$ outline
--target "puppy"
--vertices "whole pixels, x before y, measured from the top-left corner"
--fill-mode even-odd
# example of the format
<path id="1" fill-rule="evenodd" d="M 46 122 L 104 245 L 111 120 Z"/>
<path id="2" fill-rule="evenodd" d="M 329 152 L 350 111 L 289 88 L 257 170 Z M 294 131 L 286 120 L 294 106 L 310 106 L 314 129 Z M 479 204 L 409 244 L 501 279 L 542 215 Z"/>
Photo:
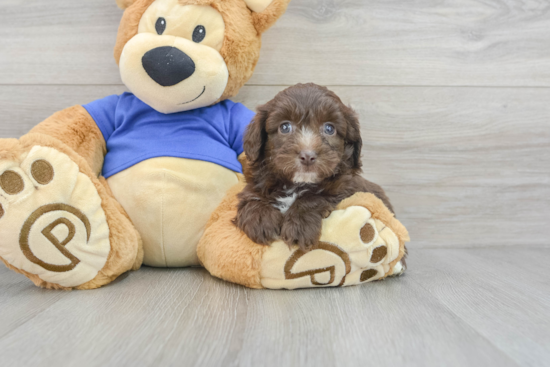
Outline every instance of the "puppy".
<path id="1" fill-rule="evenodd" d="M 318 243 L 321 233 L 322 220 L 327 217 L 340 201 L 358 192 L 374 193 L 393 212 L 392 206 L 381 187 L 361 177 L 361 154 L 362 142 L 359 122 L 354 111 L 343 104 L 338 96 L 326 88 L 313 84 L 298 84 L 279 93 L 274 99 L 258 108 L 258 112 L 246 132 L 244 139 L 244 149 L 250 166 L 245 169 L 247 185 L 239 195 L 238 215 L 233 222 L 256 243 L 267 245 L 279 238 L 289 245 L 297 244 L 306 251 Z"/>

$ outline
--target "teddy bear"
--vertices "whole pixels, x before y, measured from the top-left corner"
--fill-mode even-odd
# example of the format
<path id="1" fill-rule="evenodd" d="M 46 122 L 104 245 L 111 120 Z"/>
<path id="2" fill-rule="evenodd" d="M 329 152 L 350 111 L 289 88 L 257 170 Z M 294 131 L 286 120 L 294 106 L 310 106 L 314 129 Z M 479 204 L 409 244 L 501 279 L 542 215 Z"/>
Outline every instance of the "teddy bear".
<path id="1" fill-rule="evenodd" d="M 403 273 L 404 243 L 409 240 L 407 231 L 384 205 L 372 194 L 357 194 L 343 202 L 325 221 L 320 243 L 310 251 L 304 252 L 278 241 L 269 246 L 262 246 L 251 241 L 230 222 L 236 211 L 236 196 L 243 186 L 242 170 L 246 163 L 241 138 L 255 113 L 230 100 L 249 79 L 259 58 L 262 34 L 284 14 L 290 0 L 116 0 L 120 8 L 125 9 L 120 25 L 114 53 L 121 77 L 129 92 L 60 111 L 39 124 L 21 139 L 0 139 L 0 258 L 7 267 L 26 276 L 38 286 L 53 289 L 94 289 L 108 284 L 125 272 L 138 269 L 143 265 L 158 267 L 203 266 L 214 276 L 253 288 L 296 288 L 358 284 Z"/>

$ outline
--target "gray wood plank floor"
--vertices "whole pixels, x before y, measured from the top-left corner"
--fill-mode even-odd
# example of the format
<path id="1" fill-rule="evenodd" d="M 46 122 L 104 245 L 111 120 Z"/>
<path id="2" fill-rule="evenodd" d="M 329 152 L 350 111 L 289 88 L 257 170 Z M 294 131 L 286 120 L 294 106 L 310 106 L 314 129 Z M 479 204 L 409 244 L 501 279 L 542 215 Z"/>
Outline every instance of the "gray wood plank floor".
<path id="1" fill-rule="evenodd" d="M 86 292 L 60 292 L 38 289 L 22 276 L 0 267 L 0 366 L 366 366 L 550 366 L 550 277 L 546 269 L 550 259 L 550 40 L 550 0 L 293 0 L 285 17 L 266 34 L 256 73 L 236 99 L 251 108 L 267 101 L 286 86 L 303 81 L 328 85 L 360 114 L 364 141 L 365 176 L 384 186 L 411 235 L 409 271 L 404 277 L 347 289 L 283 291 L 253 291 L 212 278 L 203 269 L 144 269 L 129 274 L 104 289 Z M 55 111 L 124 91 L 112 53 L 121 14 L 113 0 L 1 0 L 0 5 L 0 138 L 18 137 Z"/>
<path id="2" fill-rule="evenodd" d="M 35 288 L 27 279 L 0 268 L 0 366 L 165 366 L 174 365 L 197 366 L 465 366 L 547 366 L 550 359 L 550 278 L 545 266 L 550 260 L 550 249 L 524 248 L 486 249 L 421 249 L 413 251 L 410 257 L 410 271 L 403 277 L 345 289 L 284 291 L 250 290 L 212 278 L 202 269 L 163 269 L 144 268 L 103 289 L 93 291 L 55 292 Z"/>

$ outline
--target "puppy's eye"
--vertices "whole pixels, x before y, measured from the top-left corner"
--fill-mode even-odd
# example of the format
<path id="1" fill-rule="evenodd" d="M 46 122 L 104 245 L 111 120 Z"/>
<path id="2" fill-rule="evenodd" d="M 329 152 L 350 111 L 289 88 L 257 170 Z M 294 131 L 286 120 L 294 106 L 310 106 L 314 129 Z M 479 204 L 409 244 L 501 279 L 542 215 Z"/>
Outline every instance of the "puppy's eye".
<path id="1" fill-rule="evenodd" d="M 192 38 L 195 43 L 199 43 L 203 41 L 206 36 L 206 30 L 204 26 L 200 25 L 194 29 L 194 30 Z"/>
<path id="2" fill-rule="evenodd" d="M 162 35 L 166 29 L 166 22 L 165 18 L 160 17 L 157 21 L 155 27 L 158 34 L 158 35 Z"/>
<path id="3" fill-rule="evenodd" d="M 289 123 L 287 122 L 280 125 L 279 130 L 281 134 L 289 134 L 292 130 L 292 125 Z"/>
<path id="4" fill-rule="evenodd" d="M 336 129 L 333 124 L 329 123 L 325 123 L 324 127 L 323 128 L 324 133 L 331 136 L 335 134 L 336 133 Z"/>

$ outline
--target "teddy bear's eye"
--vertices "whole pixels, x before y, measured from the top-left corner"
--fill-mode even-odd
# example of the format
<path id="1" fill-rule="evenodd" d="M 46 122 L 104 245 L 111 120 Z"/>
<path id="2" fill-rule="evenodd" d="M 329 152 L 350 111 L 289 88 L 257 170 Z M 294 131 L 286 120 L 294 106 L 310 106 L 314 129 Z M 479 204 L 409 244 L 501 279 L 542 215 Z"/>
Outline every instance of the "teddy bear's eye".
<path id="1" fill-rule="evenodd" d="M 160 17 L 157 21 L 155 27 L 158 34 L 158 35 L 162 35 L 164 32 L 166 28 L 166 22 L 165 18 Z"/>
<path id="2" fill-rule="evenodd" d="M 193 35 L 192 37 L 194 42 L 199 43 L 203 41 L 206 35 L 206 30 L 204 26 L 200 25 L 194 29 Z"/>

